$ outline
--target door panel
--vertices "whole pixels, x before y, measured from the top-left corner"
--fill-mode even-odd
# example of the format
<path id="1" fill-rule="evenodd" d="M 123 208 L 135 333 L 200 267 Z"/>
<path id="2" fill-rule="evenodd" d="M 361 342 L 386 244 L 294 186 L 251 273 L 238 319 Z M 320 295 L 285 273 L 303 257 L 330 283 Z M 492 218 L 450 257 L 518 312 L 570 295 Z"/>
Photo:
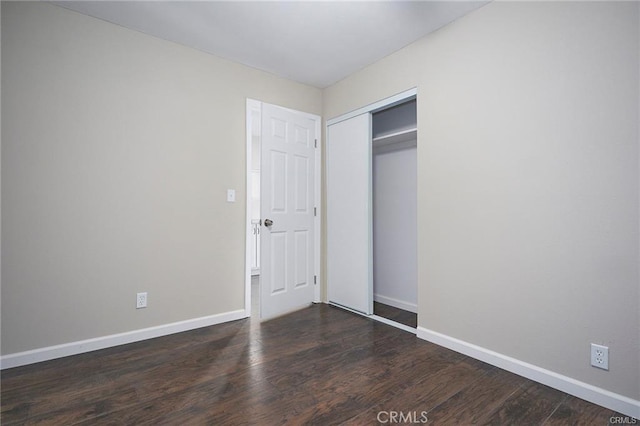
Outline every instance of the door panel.
<path id="1" fill-rule="evenodd" d="M 295 231 L 294 236 L 294 243 L 295 257 L 294 261 L 295 269 L 295 281 L 294 281 L 296 288 L 309 285 L 307 272 L 309 268 L 310 260 L 309 258 L 310 248 L 308 243 L 309 239 L 309 232 L 302 230 L 300 231 Z"/>
<path id="2" fill-rule="evenodd" d="M 270 214 L 278 213 L 282 213 L 286 211 L 287 171 L 287 157 L 286 153 L 273 150 L 267 154 L 270 156 L 271 184 L 270 186 L 271 192 Z"/>
<path id="3" fill-rule="evenodd" d="M 328 126 L 326 154 L 327 180 L 327 289 L 329 301 L 367 314 L 373 314 L 373 288 L 371 256 L 372 226 L 371 189 L 371 115 L 367 113 Z"/>
<path id="4" fill-rule="evenodd" d="M 286 292 L 286 278 L 287 269 L 286 265 L 287 251 L 287 242 L 286 233 L 282 232 L 272 232 L 270 235 L 270 258 L 271 256 L 270 268 L 268 268 L 269 274 L 266 278 L 270 281 L 270 285 L 271 289 L 270 296 L 275 295 L 279 293 Z"/>
<path id="5" fill-rule="evenodd" d="M 309 203 L 309 190 L 308 192 L 309 184 L 308 180 L 309 170 L 309 158 L 296 155 L 295 158 L 295 168 L 294 173 L 295 179 L 294 183 L 295 187 L 295 209 L 297 213 L 308 213 Z"/>
<path id="6" fill-rule="evenodd" d="M 261 183 L 262 193 L 261 215 L 263 222 L 261 237 L 262 246 L 261 285 L 261 318 L 269 318 L 312 304 L 314 297 L 313 277 L 314 273 L 314 216 L 313 211 L 315 180 L 315 121 L 301 114 L 271 105 L 263 104 L 262 117 L 263 138 L 261 151 L 262 159 Z M 273 225 L 265 226 L 265 219 L 273 220 Z"/>

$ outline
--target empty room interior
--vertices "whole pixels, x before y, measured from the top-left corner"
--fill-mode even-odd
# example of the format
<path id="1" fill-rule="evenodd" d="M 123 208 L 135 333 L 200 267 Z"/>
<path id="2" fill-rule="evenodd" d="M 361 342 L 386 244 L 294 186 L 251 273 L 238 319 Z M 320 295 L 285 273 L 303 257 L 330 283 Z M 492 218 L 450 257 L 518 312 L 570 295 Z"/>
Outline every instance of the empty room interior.
<path id="1" fill-rule="evenodd" d="M 640 1 L 314 2 L 57 2 L 1 1 L 1 217 L 0 348 L 2 424 L 558 424 L 638 424 L 640 419 Z"/>

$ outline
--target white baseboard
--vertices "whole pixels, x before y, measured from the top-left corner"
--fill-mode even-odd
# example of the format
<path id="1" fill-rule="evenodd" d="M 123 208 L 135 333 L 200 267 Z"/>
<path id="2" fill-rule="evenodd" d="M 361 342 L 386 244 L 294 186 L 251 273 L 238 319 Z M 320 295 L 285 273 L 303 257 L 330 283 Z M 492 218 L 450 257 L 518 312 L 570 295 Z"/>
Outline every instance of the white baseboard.
<path id="1" fill-rule="evenodd" d="M 640 401 L 600 388 L 542 368 L 496 352 L 422 327 L 417 327 L 417 337 L 463 354 L 540 383 L 569 394 L 634 418 L 640 419 Z"/>
<path id="2" fill-rule="evenodd" d="M 248 317 L 248 313 L 243 309 L 204 317 L 187 320 L 148 328 L 79 341 L 6 355 L 0 357 L 0 369 L 6 369 L 64 357 L 93 351 L 163 336 L 240 319 Z"/>
<path id="3" fill-rule="evenodd" d="M 374 294 L 374 301 L 391 306 L 411 312 L 417 313 L 417 304 L 415 304 L 397 299 L 385 296 L 378 294 Z"/>

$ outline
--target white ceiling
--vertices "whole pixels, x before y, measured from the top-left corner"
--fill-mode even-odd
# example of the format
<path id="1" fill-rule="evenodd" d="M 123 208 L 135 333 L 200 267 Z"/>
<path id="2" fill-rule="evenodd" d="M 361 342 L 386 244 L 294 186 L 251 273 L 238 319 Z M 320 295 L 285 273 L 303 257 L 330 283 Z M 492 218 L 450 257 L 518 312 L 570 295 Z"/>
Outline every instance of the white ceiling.
<path id="1" fill-rule="evenodd" d="M 197 49 L 296 81 L 321 88 L 326 87 L 367 66 L 487 3 L 482 1 L 220 1 L 54 1 L 58 5 L 135 30 Z"/>

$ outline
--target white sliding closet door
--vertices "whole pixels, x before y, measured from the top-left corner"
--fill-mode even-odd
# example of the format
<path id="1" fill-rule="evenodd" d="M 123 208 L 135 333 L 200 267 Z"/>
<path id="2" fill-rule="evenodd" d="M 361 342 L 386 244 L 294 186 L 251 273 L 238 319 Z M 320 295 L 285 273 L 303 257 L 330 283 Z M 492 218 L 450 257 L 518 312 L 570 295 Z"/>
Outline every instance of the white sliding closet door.
<path id="1" fill-rule="evenodd" d="M 373 314 L 373 274 L 371 261 L 372 255 L 371 151 L 371 113 L 365 113 L 328 126 L 326 154 L 327 182 L 327 287 L 328 301 L 366 314 Z"/>

